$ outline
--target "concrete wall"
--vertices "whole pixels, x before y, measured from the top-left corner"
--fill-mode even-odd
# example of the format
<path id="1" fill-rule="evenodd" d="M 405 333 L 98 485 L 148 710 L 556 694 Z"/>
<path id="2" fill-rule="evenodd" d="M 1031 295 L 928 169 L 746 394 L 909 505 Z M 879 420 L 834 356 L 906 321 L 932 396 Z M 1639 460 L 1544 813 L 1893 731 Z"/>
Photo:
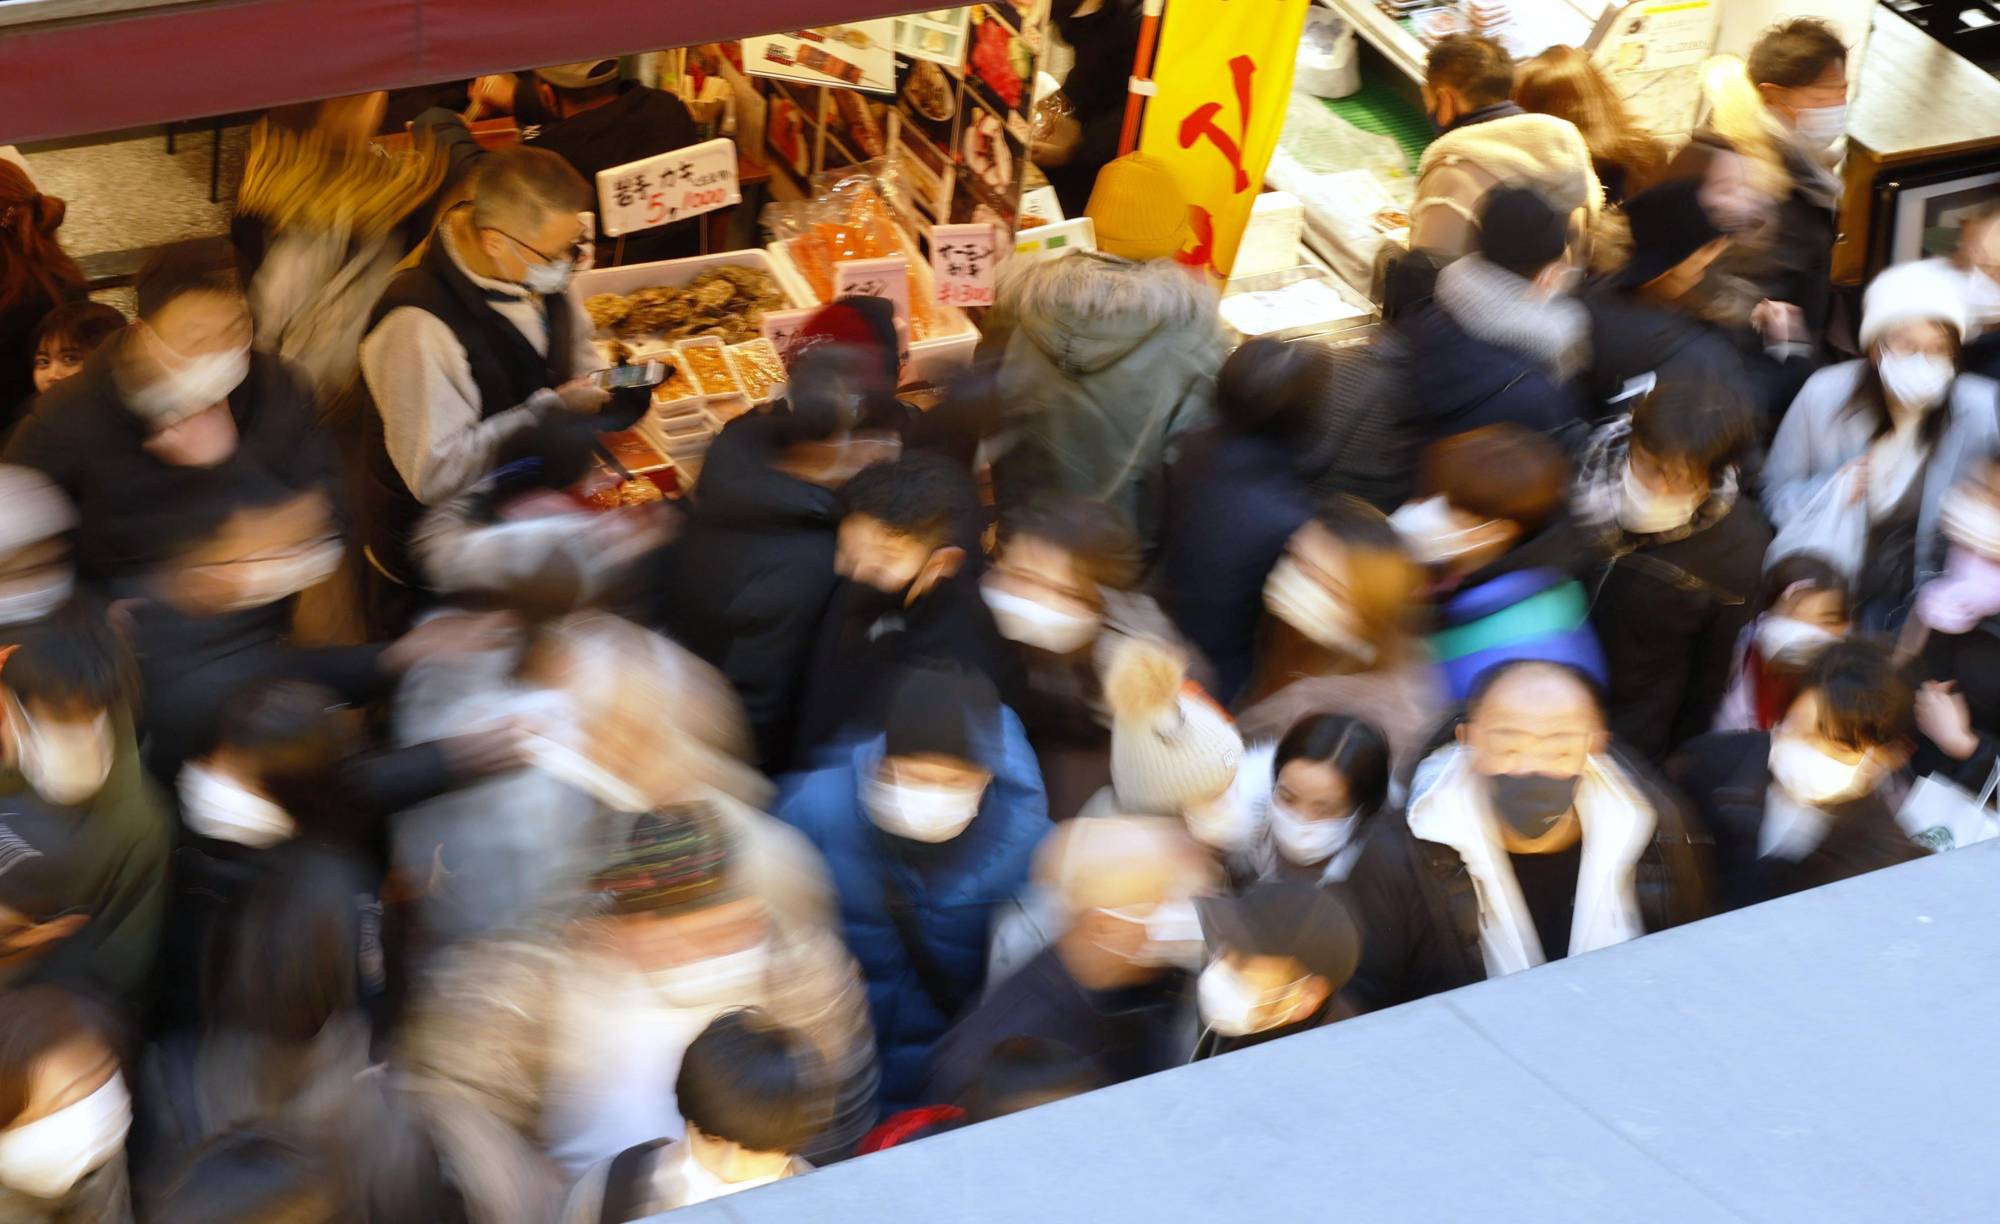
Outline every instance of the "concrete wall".
<path id="1" fill-rule="evenodd" d="M 1067 1222 L 1313 1221 L 1444 1220 L 1488 1224 L 1633 1221 L 1964 1221 L 2000 1219 L 2000 1039 L 2000 844 L 1989 843 L 930 1140 L 674 1214 L 674 1224 Z"/>

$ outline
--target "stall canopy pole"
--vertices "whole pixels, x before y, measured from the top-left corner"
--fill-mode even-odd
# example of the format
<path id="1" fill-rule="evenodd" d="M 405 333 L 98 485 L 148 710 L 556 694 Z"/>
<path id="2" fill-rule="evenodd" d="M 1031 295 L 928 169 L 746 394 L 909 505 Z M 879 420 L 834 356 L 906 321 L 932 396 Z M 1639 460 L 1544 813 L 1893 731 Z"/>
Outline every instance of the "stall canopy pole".
<path id="1" fill-rule="evenodd" d="M 1144 0 L 1138 47 L 1129 87 L 1128 99 L 1119 146 L 1120 156 L 1133 152 L 1138 146 L 1145 99 L 1155 91 L 1151 76 L 1160 25 L 1166 0 Z"/>

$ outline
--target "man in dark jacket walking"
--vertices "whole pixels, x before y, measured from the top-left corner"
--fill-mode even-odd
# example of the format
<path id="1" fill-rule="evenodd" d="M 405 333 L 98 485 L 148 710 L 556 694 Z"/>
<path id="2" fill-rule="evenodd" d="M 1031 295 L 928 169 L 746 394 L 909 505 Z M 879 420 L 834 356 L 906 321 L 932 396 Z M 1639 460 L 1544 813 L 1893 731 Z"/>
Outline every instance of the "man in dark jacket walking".
<path id="1" fill-rule="evenodd" d="M 1703 840 L 1672 790 L 1639 761 L 1612 746 L 1594 689 L 1582 675 L 1559 664 L 1528 660 L 1498 666 L 1481 677 L 1453 742 L 1426 759 L 1413 780 L 1407 819 L 1391 822 L 1371 838 L 1348 881 L 1364 935 L 1361 963 L 1348 990 L 1353 1005 L 1369 1011 L 1618 943 L 1705 916 L 1709 910 Z"/>
<path id="2" fill-rule="evenodd" d="M 1710 727 L 1726 687 L 1738 638 L 1753 617 L 1770 530 L 1753 498 L 1739 495 L 1739 459 L 1754 441 L 1751 410 L 1739 387 L 1711 376 L 1660 382 L 1628 415 L 1609 422 L 1594 435 L 1580 465 L 1572 500 L 1573 517 L 1607 563 L 1596 578 L 1591 618 L 1607 662 L 1609 728 L 1620 741 L 1653 760 Z"/>
<path id="3" fill-rule="evenodd" d="M 826 858 L 840 896 L 843 935 L 866 980 L 882 1068 L 881 1091 L 885 1113 L 923 1103 L 920 1094 L 932 1047 L 984 987 L 993 910 L 1023 888 L 1035 848 L 1049 828 L 1039 771 L 1018 718 L 1001 706 L 990 682 L 973 672 L 924 668 L 907 672 L 896 688 L 883 734 L 825 760 L 814 771 L 784 779 L 773 813 L 805 834 Z"/>
<path id="4" fill-rule="evenodd" d="M 1922 857 L 1924 851 L 1903 834 L 1884 786 L 1908 759 L 1916 731 L 1912 690 L 1885 647 L 1867 641 L 1845 640 L 1828 647 L 1808 673 L 1798 696 L 1775 731 L 1718 733 L 1692 740 L 1669 762 L 1668 772 L 1703 813 L 1716 838 L 1722 909 L 1734 909 Z"/>

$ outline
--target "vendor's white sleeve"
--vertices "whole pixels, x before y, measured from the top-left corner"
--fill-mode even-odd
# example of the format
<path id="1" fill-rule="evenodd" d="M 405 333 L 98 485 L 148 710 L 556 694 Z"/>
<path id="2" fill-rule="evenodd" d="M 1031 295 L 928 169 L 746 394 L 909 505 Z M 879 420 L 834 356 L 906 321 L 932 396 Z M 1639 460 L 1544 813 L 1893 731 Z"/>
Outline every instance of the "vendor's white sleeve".
<path id="1" fill-rule="evenodd" d="M 471 486 L 491 469 L 501 444 L 533 421 L 543 398 L 555 399 L 552 391 L 539 391 L 527 401 L 482 420 L 479 391 L 463 346 L 443 321 L 426 311 L 404 306 L 391 312 L 365 337 L 360 350 L 361 371 L 382 421 L 387 454 L 413 495 L 423 504 L 438 504 Z"/>

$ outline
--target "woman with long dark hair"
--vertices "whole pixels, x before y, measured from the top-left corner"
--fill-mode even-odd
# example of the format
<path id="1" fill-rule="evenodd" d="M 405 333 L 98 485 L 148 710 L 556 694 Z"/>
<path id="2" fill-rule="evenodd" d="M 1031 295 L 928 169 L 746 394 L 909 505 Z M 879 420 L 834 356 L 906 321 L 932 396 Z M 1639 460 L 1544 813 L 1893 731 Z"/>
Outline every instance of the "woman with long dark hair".
<path id="1" fill-rule="evenodd" d="M 32 375 L 34 352 L 32 336 L 40 320 L 59 304 L 85 296 L 85 275 L 55 237 L 67 209 L 64 200 L 40 193 L 21 166 L 0 159 L 0 415 L 9 415 L 35 391 Z"/>
<path id="2" fill-rule="evenodd" d="M 1763 476 L 1765 508 L 1780 532 L 1810 509 L 1829 482 L 1842 479 L 1849 505 L 1866 506 L 1866 544 L 1858 570 L 1851 575 L 1857 624 L 1870 630 L 1900 625 L 1916 587 L 1944 569 L 1944 545 L 1938 526 L 1944 496 L 1974 462 L 2000 447 L 2000 384 L 1961 370 L 1961 343 L 1967 321 L 1962 279 L 1927 262 L 1895 266 L 1881 273 L 1867 290 L 1859 338 L 1867 356 L 1822 370 L 1806 382 L 1777 432 Z"/>

